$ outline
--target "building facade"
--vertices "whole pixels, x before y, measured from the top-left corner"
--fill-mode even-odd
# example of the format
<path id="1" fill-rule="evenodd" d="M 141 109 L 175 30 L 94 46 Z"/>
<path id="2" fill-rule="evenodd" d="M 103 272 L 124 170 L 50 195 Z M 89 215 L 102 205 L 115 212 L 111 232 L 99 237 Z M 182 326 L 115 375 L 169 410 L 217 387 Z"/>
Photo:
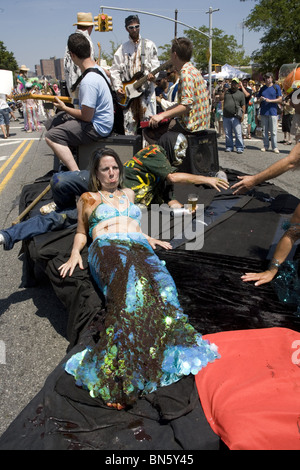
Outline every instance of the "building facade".
<path id="1" fill-rule="evenodd" d="M 35 71 L 37 76 L 43 76 L 47 78 L 48 79 L 56 79 L 59 81 L 61 81 L 65 79 L 64 73 L 63 60 L 62 58 L 50 57 L 50 59 L 41 59 L 39 65 L 35 65 Z"/>

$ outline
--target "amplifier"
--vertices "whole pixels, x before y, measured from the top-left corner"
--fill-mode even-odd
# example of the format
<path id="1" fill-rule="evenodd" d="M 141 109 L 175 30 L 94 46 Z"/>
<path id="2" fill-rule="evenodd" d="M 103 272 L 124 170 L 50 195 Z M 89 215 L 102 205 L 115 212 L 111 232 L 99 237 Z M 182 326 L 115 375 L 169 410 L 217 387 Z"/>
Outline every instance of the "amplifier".
<path id="1" fill-rule="evenodd" d="M 186 156 L 181 164 L 178 168 L 178 172 L 183 172 L 208 176 L 212 173 L 219 171 L 219 163 L 217 139 L 216 131 L 208 129 L 209 130 L 200 131 L 192 135 L 186 135 L 188 142 L 188 146 Z"/>
<path id="2" fill-rule="evenodd" d="M 89 165 L 90 158 L 94 151 L 100 148 L 106 147 L 112 149 L 117 152 L 123 164 L 134 156 L 142 147 L 142 135 L 115 135 L 104 138 L 97 142 L 91 144 L 79 146 L 78 149 L 78 159 L 77 163 L 80 170 L 87 169 Z"/>

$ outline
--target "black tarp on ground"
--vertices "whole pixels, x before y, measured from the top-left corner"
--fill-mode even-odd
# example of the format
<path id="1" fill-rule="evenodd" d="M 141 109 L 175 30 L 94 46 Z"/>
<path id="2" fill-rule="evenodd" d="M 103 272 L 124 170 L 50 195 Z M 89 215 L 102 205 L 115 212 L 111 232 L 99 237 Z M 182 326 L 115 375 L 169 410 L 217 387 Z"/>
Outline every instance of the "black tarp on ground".
<path id="1" fill-rule="evenodd" d="M 191 322 L 202 334 L 241 329 L 284 327 L 300 331 L 300 318 L 294 314 L 295 308 L 280 303 L 271 285 L 262 286 L 258 289 L 252 285 L 242 283 L 240 277 L 245 271 L 260 270 L 265 267 L 265 259 L 283 217 L 290 215 L 299 201 L 272 185 L 264 185 L 254 191 L 254 197 L 238 198 L 235 205 L 221 214 L 217 222 L 218 204 L 214 205 L 216 199 L 232 199 L 231 195 L 220 194 L 206 197 L 206 207 L 214 213 L 214 221 L 206 230 L 204 248 L 199 251 L 186 251 L 184 241 L 178 248 L 168 252 L 161 250 L 157 254 L 164 260 L 177 285 L 180 301 Z M 0 438 L 0 449 L 61 449 L 160 450 L 215 449 L 220 447 L 219 438 L 210 430 L 193 384 L 189 378 L 139 401 L 131 410 L 120 412 L 104 408 L 86 392 L 76 387 L 72 378 L 62 370 L 67 356 L 48 378 L 43 388 Z M 87 265 L 84 271 L 77 270 L 74 279 L 66 285 L 57 274 L 57 267 L 68 257 L 72 244 L 74 229 L 66 232 L 37 237 L 27 245 L 28 251 L 36 261 L 41 262 L 57 296 L 62 300 L 68 315 L 68 337 L 70 345 L 69 355 L 97 339 L 97 325 L 103 316 L 101 300 L 89 277 Z"/>

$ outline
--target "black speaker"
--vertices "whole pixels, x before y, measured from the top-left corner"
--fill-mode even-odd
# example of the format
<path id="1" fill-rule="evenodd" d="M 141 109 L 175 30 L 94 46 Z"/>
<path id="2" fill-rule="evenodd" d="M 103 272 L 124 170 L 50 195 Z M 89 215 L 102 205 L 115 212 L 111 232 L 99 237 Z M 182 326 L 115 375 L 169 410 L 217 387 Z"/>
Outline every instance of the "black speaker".
<path id="1" fill-rule="evenodd" d="M 94 151 L 100 148 L 106 147 L 115 150 L 118 154 L 123 164 L 124 163 L 133 157 L 142 147 L 142 137 L 139 135 L 136 136 L 132 135 L 113 135 L 91 144 L 79 146 L 78 151 L 78 165 L 80 170 L 87 169 L 89 165 L 90 158 Z"/>
<path id="2" fill-rule="evenodd" d="M 217 136 L 216 131 L 210 129 L 198 132 L 193 135 L 187 135 L 188 145 L 186 156 L 181 164 L 178 168 L 178 172 L 183 172 L 195 174 L 199 174 L 207 176 L 218 171 L 219 169 L 219 164 L 217 140 Z"/>

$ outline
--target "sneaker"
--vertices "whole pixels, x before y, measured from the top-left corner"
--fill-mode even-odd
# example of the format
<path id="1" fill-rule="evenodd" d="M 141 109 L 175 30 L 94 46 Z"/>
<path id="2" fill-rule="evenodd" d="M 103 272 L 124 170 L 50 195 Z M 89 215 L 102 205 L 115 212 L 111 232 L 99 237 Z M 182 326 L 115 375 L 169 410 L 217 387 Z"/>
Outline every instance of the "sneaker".
<path id="1" fill-rule="evenodd" d="M 266 148 L 264 147 L 260 149 L 262 150 L 260 151 L 265 152 L 266 150 Z"/>
<path id="2" fill-rule="evenodd" d="M 44 215 L 47 214 L 48 214 L 56 210 L 57 206 L 56 206 L 55 202 L 52 202 L 45 205 L 40 208 L 40 213 Z"/>
<path id="3" fill-rule="evenodd" d="M 240 154 L 244 153 L 243 152 L 243 150 L 241 149 L 237 149 L 237 153 Z"/>
<path id="4" fill-rule="evenodd" d="M 5 242 L 4 236 L 0 233 L 0 245 L 3 245 Z"/>
<path id="5" fill-rule="evenodd" d="M 272 152 L 279 154 L 280 153 L 278 148 L 276 148 L 272 150 L 274 151 Z"/>
<path id="6" fill-rule="evenodd" d="M 226 147 L 225 152 L 232 152 L 232 149 L 231 148 L 227 148 Z"/>

